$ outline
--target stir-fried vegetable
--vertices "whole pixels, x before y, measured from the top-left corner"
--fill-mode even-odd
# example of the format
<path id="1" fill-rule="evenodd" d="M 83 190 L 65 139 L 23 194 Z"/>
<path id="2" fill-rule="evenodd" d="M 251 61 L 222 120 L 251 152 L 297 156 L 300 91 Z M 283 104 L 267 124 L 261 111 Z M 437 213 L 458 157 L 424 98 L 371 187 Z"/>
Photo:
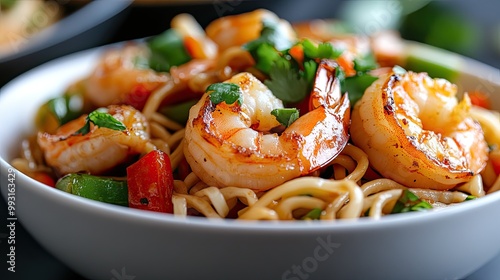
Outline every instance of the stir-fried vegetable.
<path id="1" fill-rule="evenodd" d="M 160 72 L 169 72 L 171 67 L 181 65 L 191 60 L 191 57 L 185 47 L 183 38 L 175 29 L 168 29 L 162 33 L 149 39 L 147 44 L 151 52 L 151 56 L 148 62 L 150 68 Z"/>
<path id="2" fill-rule="evenodd" d="M 320 217 L 323 210 L 324 209 L 317 208 L 315 208 L 311 210 L 305 215 L 300 219 L 304 220 L 318 220 Z"/>
<path id="3" fill-rule="evenodd" d="M 498 149 L 494 149 L 496 150 L 491 151 L 489 155 L 489 160 L 493 168 L 496 175 L 500 175 L 500 150 Z"/>
<path id="4" fill-rule="evenodd" d="M 427 202 L 422 200 L 415 194 L 409 190 L 405 189 L 403 193 L 399 199 L 396 203 L 392 211 L 393 215 L 395 213 L 401 213 L 417 211 L 426 211 L 424 210 L 432 209 L 432 206 Z"/>
<path id="5" fill-rule="evenodd" d="M 170 160 L 167 154 L 159 150 L 153 150 L 128 167 L 127 168 L 128 195 L 129 203 L 129 207 L 134 208 L 159 212 L 173 213 L 172 197 L 174 184 Z"/>
<path id="6" fill-rule="evenodd" d="M 56 188 L 69 193 L 94 200 L 123 206 L 128 206 L 128 199 L 127 180 L 122 180 L 102 177 L 86 174 L 68 174 L 57 181 Z"/>
<path id="7" fill-rule="evenodd" d="M 38 109 L 36 116 L 36 122 L 37 128 L 43 131 L 51 133 L 55 131 L 60 126 L 82 115 L 86 111 L 84 97 L 79 93 L 65 93 L 64 95 L 50 99 Z"/>

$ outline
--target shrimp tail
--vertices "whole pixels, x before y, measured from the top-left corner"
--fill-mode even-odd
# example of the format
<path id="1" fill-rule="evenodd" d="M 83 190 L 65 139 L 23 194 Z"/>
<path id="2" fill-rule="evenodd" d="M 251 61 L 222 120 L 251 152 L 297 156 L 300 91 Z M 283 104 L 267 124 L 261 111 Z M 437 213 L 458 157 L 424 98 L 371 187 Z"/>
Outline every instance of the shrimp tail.
<path id="1" fill-rule="evenodd" d="M 310 111 L 307 114 L 306 118 L 300 118 L 293 124 L 289 128 L 290 130 L 299 129 L 303 132 L 305 127 L 310 131 L 305 135 L 311 140 L 305 140 L 306 146 L 303 147 L 301 157 L 305 159 L 303 161 L 311 165 L 306 168 L 309 172 L 313 172 L 325 166 L 338 156 L 347 144 L 349 139 L 350 113 L 350 103 L 347 92 L 342 96 L 339 79 L 336 77 L 338 66 L 333 60 L 323 59 L 319 64 L 309 102 Z M 331 137 L 320 137 L 326 131 L 330 131 Z M 306 121 L 311 119 L 318 120 L 314 123 L 306 123 Z M 322 139 L 321 143 L 318 143 L 317 139 Z"/>

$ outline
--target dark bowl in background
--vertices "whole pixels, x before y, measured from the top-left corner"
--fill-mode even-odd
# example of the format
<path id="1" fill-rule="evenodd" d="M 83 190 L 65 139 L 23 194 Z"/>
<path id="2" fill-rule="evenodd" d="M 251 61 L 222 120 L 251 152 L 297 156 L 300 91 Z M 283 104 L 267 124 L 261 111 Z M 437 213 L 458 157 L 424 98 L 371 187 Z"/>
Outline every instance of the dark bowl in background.
<path id="1" fill-rule="evenodd" d="M 28 41 L 17 50 L 0 57 L 0 87 L 20 74 L 36 66 L 60 56 L 106 43 L 125 18 L 129 7 L 134 2 L 131 0 L 121 0 L 119 1 L 91 1 L 84 3 L 76 10 L 50 26 L 42 30 L 28 39 Z M 64 5 L 71 5 L 70 2 Z"/>

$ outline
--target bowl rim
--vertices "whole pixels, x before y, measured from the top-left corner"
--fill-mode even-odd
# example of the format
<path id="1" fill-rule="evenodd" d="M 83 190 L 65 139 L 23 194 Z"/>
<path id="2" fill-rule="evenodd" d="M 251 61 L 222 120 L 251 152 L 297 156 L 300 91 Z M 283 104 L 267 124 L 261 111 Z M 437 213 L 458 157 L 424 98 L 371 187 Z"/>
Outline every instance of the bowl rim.
<path id="1" fill-rule="evenodd" d="M 56 189 L 36 181 L 12 167 L 2 155 L 0 161 L 0 169 L 3 169 L 1 173 L 6 173 L 9 168 L 16 170 L 18 178 L 26 182 L 29 189 L 59 204 L 78 208 L 78 210 L 93 215 L 108 215 L 116 219 L 127 220 L 131 219 L 135 222 L 163 227 L 163 226 L 179 228 L 196 228 L 206 230 L 220 230 L 241 232 L 293 234 L 316 233 L 314 234 L 337 232 L 362 231 L 370 231 L 376 229 L 397 227 L 425 223 L 432 220 L 440 220 L 479 208 L 486 207 L 494 203 L 500 203 L 500 192 L 489 194 L 481 198 L 443 209 L 420 212 L 405 213 L 401 215 L 388 215 L 378 219 L 363 217 L 356 219 L 329 221 L 248 221 L 225 219 L 211 219 L 203 217 L 180 217 L 170 214 L 153 212 L 113 205 L 76 196 Z M 57 67 L 62 61 L 71 60 L 79 56 L 95 55 L 105 49 L 124 42 L 120 42 L 89 49 L 66 55 L 43 64 L 28 71 L 15 78 L 0 89 L 0 102 L 7 96 L 13 95 L 12 87 L 26 79 L 49 67 Z M 463 60 L 473 67 L 463 67 L 460 72 L 482 79 L 477 72 L 471 73 L 470 69 L 498 73 L 498 69 L 472 59 L 456 54 L 423 44 L 410 41 L 405 42 L 410 46 L 416 45 L 420 48 L 428 47 L 436 51 L 442 51 L 442 55 L 451 55 Z M 6 199 L 3 188 L 2 189 L 2 196 Z M 8 93 L 3 93 L 4 89 L 8 89 Z M 500 87 L 500 83 L 496 82 L 496 86 Z"/>

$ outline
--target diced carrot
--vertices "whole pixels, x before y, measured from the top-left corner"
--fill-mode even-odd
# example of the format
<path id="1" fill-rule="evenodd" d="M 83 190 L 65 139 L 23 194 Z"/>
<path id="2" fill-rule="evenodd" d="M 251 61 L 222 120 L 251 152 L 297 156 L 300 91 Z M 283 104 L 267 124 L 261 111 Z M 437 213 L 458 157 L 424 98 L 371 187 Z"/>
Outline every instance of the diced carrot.
<path id="1" fill-rule="evenodd" d="M 350 77 L 356 75 L 356 71 L 354 68 L 354 63 L 353 61 L 348 59 L 343 55 L 339 56 L 341 57 L 338 57 L 337 61 L 340 67 L 344 70 L 346 77 Z"/>
<path id="2" fill-rule="evenodd" d="M 303 47 L 300 45 L 296 45 L 292 47 L 291 47 L 289 51 L 290 56 L 295 59 L 298 63 L 300 65 L 302 65 L 304 61 L 304 54 Z"/>

